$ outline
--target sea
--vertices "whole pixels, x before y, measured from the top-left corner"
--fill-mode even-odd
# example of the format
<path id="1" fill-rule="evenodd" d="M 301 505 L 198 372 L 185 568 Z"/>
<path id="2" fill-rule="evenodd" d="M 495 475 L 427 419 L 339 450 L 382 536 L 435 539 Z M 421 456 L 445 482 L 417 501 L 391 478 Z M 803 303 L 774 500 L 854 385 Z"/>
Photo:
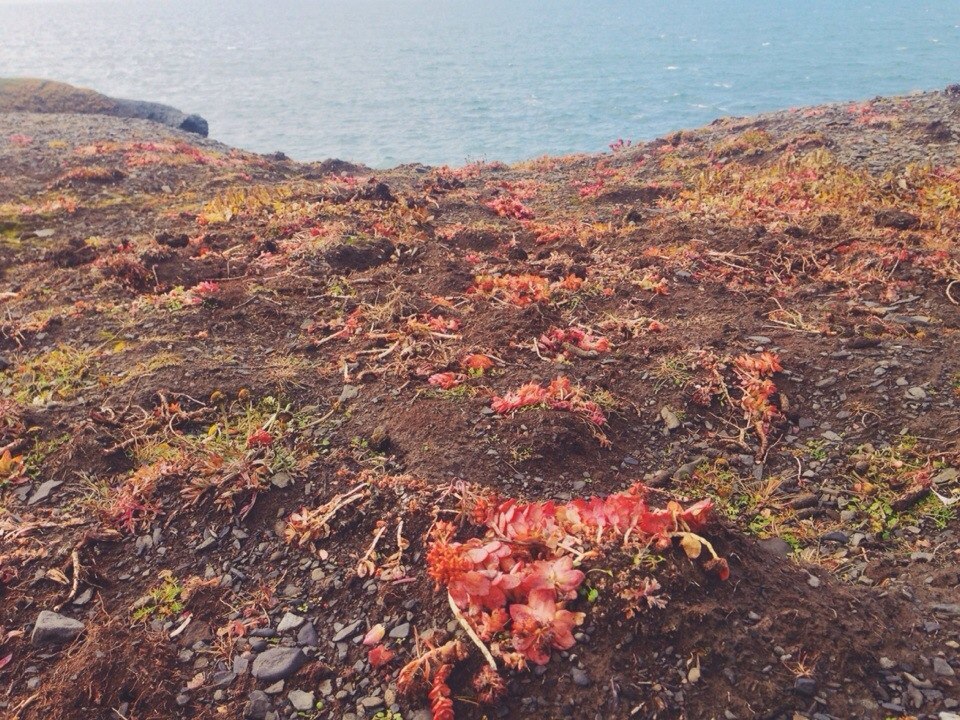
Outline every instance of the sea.
<path id="1" fill-rule="evenodd" d="M 616 139 L 639 141 L 727 116 L 937 88 L 960 82 L 960 2 L 954 0 L 371 0 L 0 0 L 0 76 L 27 76 L 63 80 L 119 97 L 160 101 L 208 118 L 212 138 L 258 152 L 281 151 L 298 160 L 341 158 L 379 168 L 414 162 L 457 165 L 478 160 L 510 162 L 545 155 L 603 151 Z"/>

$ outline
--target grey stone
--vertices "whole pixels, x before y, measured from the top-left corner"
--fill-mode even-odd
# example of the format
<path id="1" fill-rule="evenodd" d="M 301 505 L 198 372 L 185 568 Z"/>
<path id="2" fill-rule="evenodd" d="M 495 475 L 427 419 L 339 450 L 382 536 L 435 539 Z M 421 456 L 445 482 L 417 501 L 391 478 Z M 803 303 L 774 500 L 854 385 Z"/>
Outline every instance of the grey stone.
<path id="1" fill-rule="evenodd" d="M 228 686 L 236 679 L 237 675 L 236 673 L 228 670 L 214 672 L 210 681 L 214 687 L 224 687 Z"/>
<path id="2" fill-rule="evenodd" d="M 49 480 L 42 483 L 34 492 L 30 497 L 28 501 L 28 505 L 33 505 L 47 499 L 52 491 L 61 485 L 62 485 L 62 481 Z"/>
<path id="3" fill-rule="evenodd" d="M 359 388 L 353 385 L 344 385 L 338 400 L 342 403 L 355 398 L 359 395 Z"/>
<path id="4" fill-rule="evenodd" d="M 306 657 L 299 648 L 276 647 L 267 650 L 257 656 L 253 663 L 252 672 L 254 677 L 266 683 L 270 683 L 290 677 L 306 662 Z"/>
<path id="5" fill-rule="evenodd" d="M 280 621 L 277 627 L 277 632 L 282 633 L 299 627 L 303 624 L 305 619 L 301 616 L 288 612 L 287 612 Z"/>
<path id="6" fill-rule="evenodd" d="M 570 674 L 571 678 L 575 685 L 582 687 L 586 687 L 591 684 L 591 680 L 588 674 L 584 670 L 574 667 L 576 668 L 571 669 Z"/>
<path id="7" fill-rule="evenodd" d="M 312 623 L 305 623 L 300 629 L 297 636 L 297 641 L 300 646 L 314 647 L 318 645 L 318 636 L 314 626 Z"/>
<path id="8" fill-rule="evenodd" d="M 293 690 L 288 693 L 288 699 L 293 707 L 299 711 L 308 711 L 314 709 L 314 693 L 300 690 Z"/>
<path id="9" fill-rule="evenodd" d="M 93 588 L 87 588 L 79 594 L 73 601 L 72 604 L 77 606 L 81 606 L 86 604 L 90 602 L 93 597 L 94 592 Z"/>
<path id="10" fill-rule="evenodd" d="M 292 480 L 292 476 L 286 472 L 279 472 L 271 477 L 271 484 L 278 488 L 286 488 Z"/>
<path id="11" fill-rule="evenodd" d="M 936 485 L 945 484 L 960 479 L 960 471 L 953 468 L 949 468 L 940 472 L 932 479 L 932 483 Z"/>
<path id="12" fill-rule="evenodd" d="M 388 636 L 395 639 L 402 639 L 408 637 L 410 632 L 410 623 L 406 622 L 398 625 L 391 629 Z"/>
<path id="13" fill-rule="evenodd" d="M 907 398 L 913 400 L 923 400 L 927 398 L 927 394 L 923 388 L 918 386 L 908 389 L 905 394 Z"/>
<path id="14" fill-rule="evenodd" d="M 777 537 L 761 540 L 757 543 L 762 549 L 774 555 L 786 557 L 792 554 L 793 550 L 789 543 L 782 539 Z"/>
<path id="15" fill-rule="evenodd" d="M 82 622 L 66 617 L 54 612 L 45 610 L 39 613 L 31 636 L 31 643 L 36 644 L 61 644 L 72 641 L 83 632 L 85 626 Z"/>
<path id="16" fill-rule="evenodd" d="M 349 638 L 359 627 L 362 622 L 358 620 L 346 626 L 336 633 L 332 639 L 332 642 L 337 643 Z"/>
<path id="17" fill-rule="evenodd" d="M 807 697 L 812 697 L 817 692 L 817 682 L 814 678 L 804 677 L 797 677 L 794 683 L 794 691 L 798 694 Z"/>
<path id="18" fill-rule="evenodd" d="M 672 431 L 680 426 L 680 420 L 674 411 L 668 407 L 663 407 L 660 412 L 661 417 L 663 420 L 668 431 Z"/>
<path id="19" fill-rule="evenodd" d="M 247 720 L 263 720 L 270 709 L 270 699 L 262 690 L 255 690 L 249 694 L 248 699 L 243 711 L 243 717 Z"/>
<path id="20" fill-rule="evenodd" d="M 956 673 L 949 663 L 944 658 L 938 657 L 933 657 L 933 670 L 938 675 L 946 677 L 954 677 Z"/>
<path id="21" fill-rule="evenodd" d="M 833 531 L 827 533 L 822 537 L 822 541 L 827 542 L 832 542 L 840 544 L 847 544 L 849 541 L 849 537 L 845 532 L 839 531 Z"/>

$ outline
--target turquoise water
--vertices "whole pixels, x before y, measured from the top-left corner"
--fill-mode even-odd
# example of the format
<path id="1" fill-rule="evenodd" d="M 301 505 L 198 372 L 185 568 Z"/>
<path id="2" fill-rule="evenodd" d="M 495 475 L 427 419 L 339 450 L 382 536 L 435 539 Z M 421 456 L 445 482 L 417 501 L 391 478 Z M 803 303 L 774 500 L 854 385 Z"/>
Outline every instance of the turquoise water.
<path id="1" fill-rule="evenodd" d="M 813 0 L 551 0 L 169 0 L 0 0 L 0 76 L 25 75 L 60 79 L 119 96 L 162 101 L 207 117 L 214 138 L 259 152 L 281 150 L 298 159 L 344 158 L 380 167 L 415 161 L 456 164 L 475 159 L 511 161 L 539 155 L 602 150 L 615 138 L 647 139 L 678 128 L 700 125 L 720 116 L 941 87 L 960 80 L 960 1 Z"/>

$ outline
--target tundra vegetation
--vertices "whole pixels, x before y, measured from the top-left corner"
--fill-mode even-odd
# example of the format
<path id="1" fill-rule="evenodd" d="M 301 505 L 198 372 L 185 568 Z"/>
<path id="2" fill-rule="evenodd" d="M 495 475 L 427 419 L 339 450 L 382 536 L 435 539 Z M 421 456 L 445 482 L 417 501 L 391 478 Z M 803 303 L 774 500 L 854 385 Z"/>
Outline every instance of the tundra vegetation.
<path id="1" fill-rule="evenodd" d="M 95 116 L 0 115 L 0 713 L 13 718 L 457 718 L 956 717 L 958 652 L 960 365 L 960 90 L 726 120 L 645 143 L 617 140 L 605 154 L 376 171 L 338 161 L 305 164 L 244 152 L 148 123 Z M 84 624 L 62 643 L 40 642 L 38 614 L 47 609 Z"/>

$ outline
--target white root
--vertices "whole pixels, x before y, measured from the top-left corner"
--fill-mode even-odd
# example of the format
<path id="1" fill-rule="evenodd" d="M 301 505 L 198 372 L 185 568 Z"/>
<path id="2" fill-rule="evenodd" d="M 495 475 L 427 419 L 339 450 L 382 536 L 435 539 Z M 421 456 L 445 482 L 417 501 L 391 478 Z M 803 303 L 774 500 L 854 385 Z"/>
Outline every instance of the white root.
<path id="1" fill-rule="evenodd" d="M 494 671 L 498 670 L 496 662 L 491 652 L 475 632 L 456 604 L 448 591 L 448 601 L 451 609 L 456 619 L 471 640 L 479 649 L 489 665 Z"/>

